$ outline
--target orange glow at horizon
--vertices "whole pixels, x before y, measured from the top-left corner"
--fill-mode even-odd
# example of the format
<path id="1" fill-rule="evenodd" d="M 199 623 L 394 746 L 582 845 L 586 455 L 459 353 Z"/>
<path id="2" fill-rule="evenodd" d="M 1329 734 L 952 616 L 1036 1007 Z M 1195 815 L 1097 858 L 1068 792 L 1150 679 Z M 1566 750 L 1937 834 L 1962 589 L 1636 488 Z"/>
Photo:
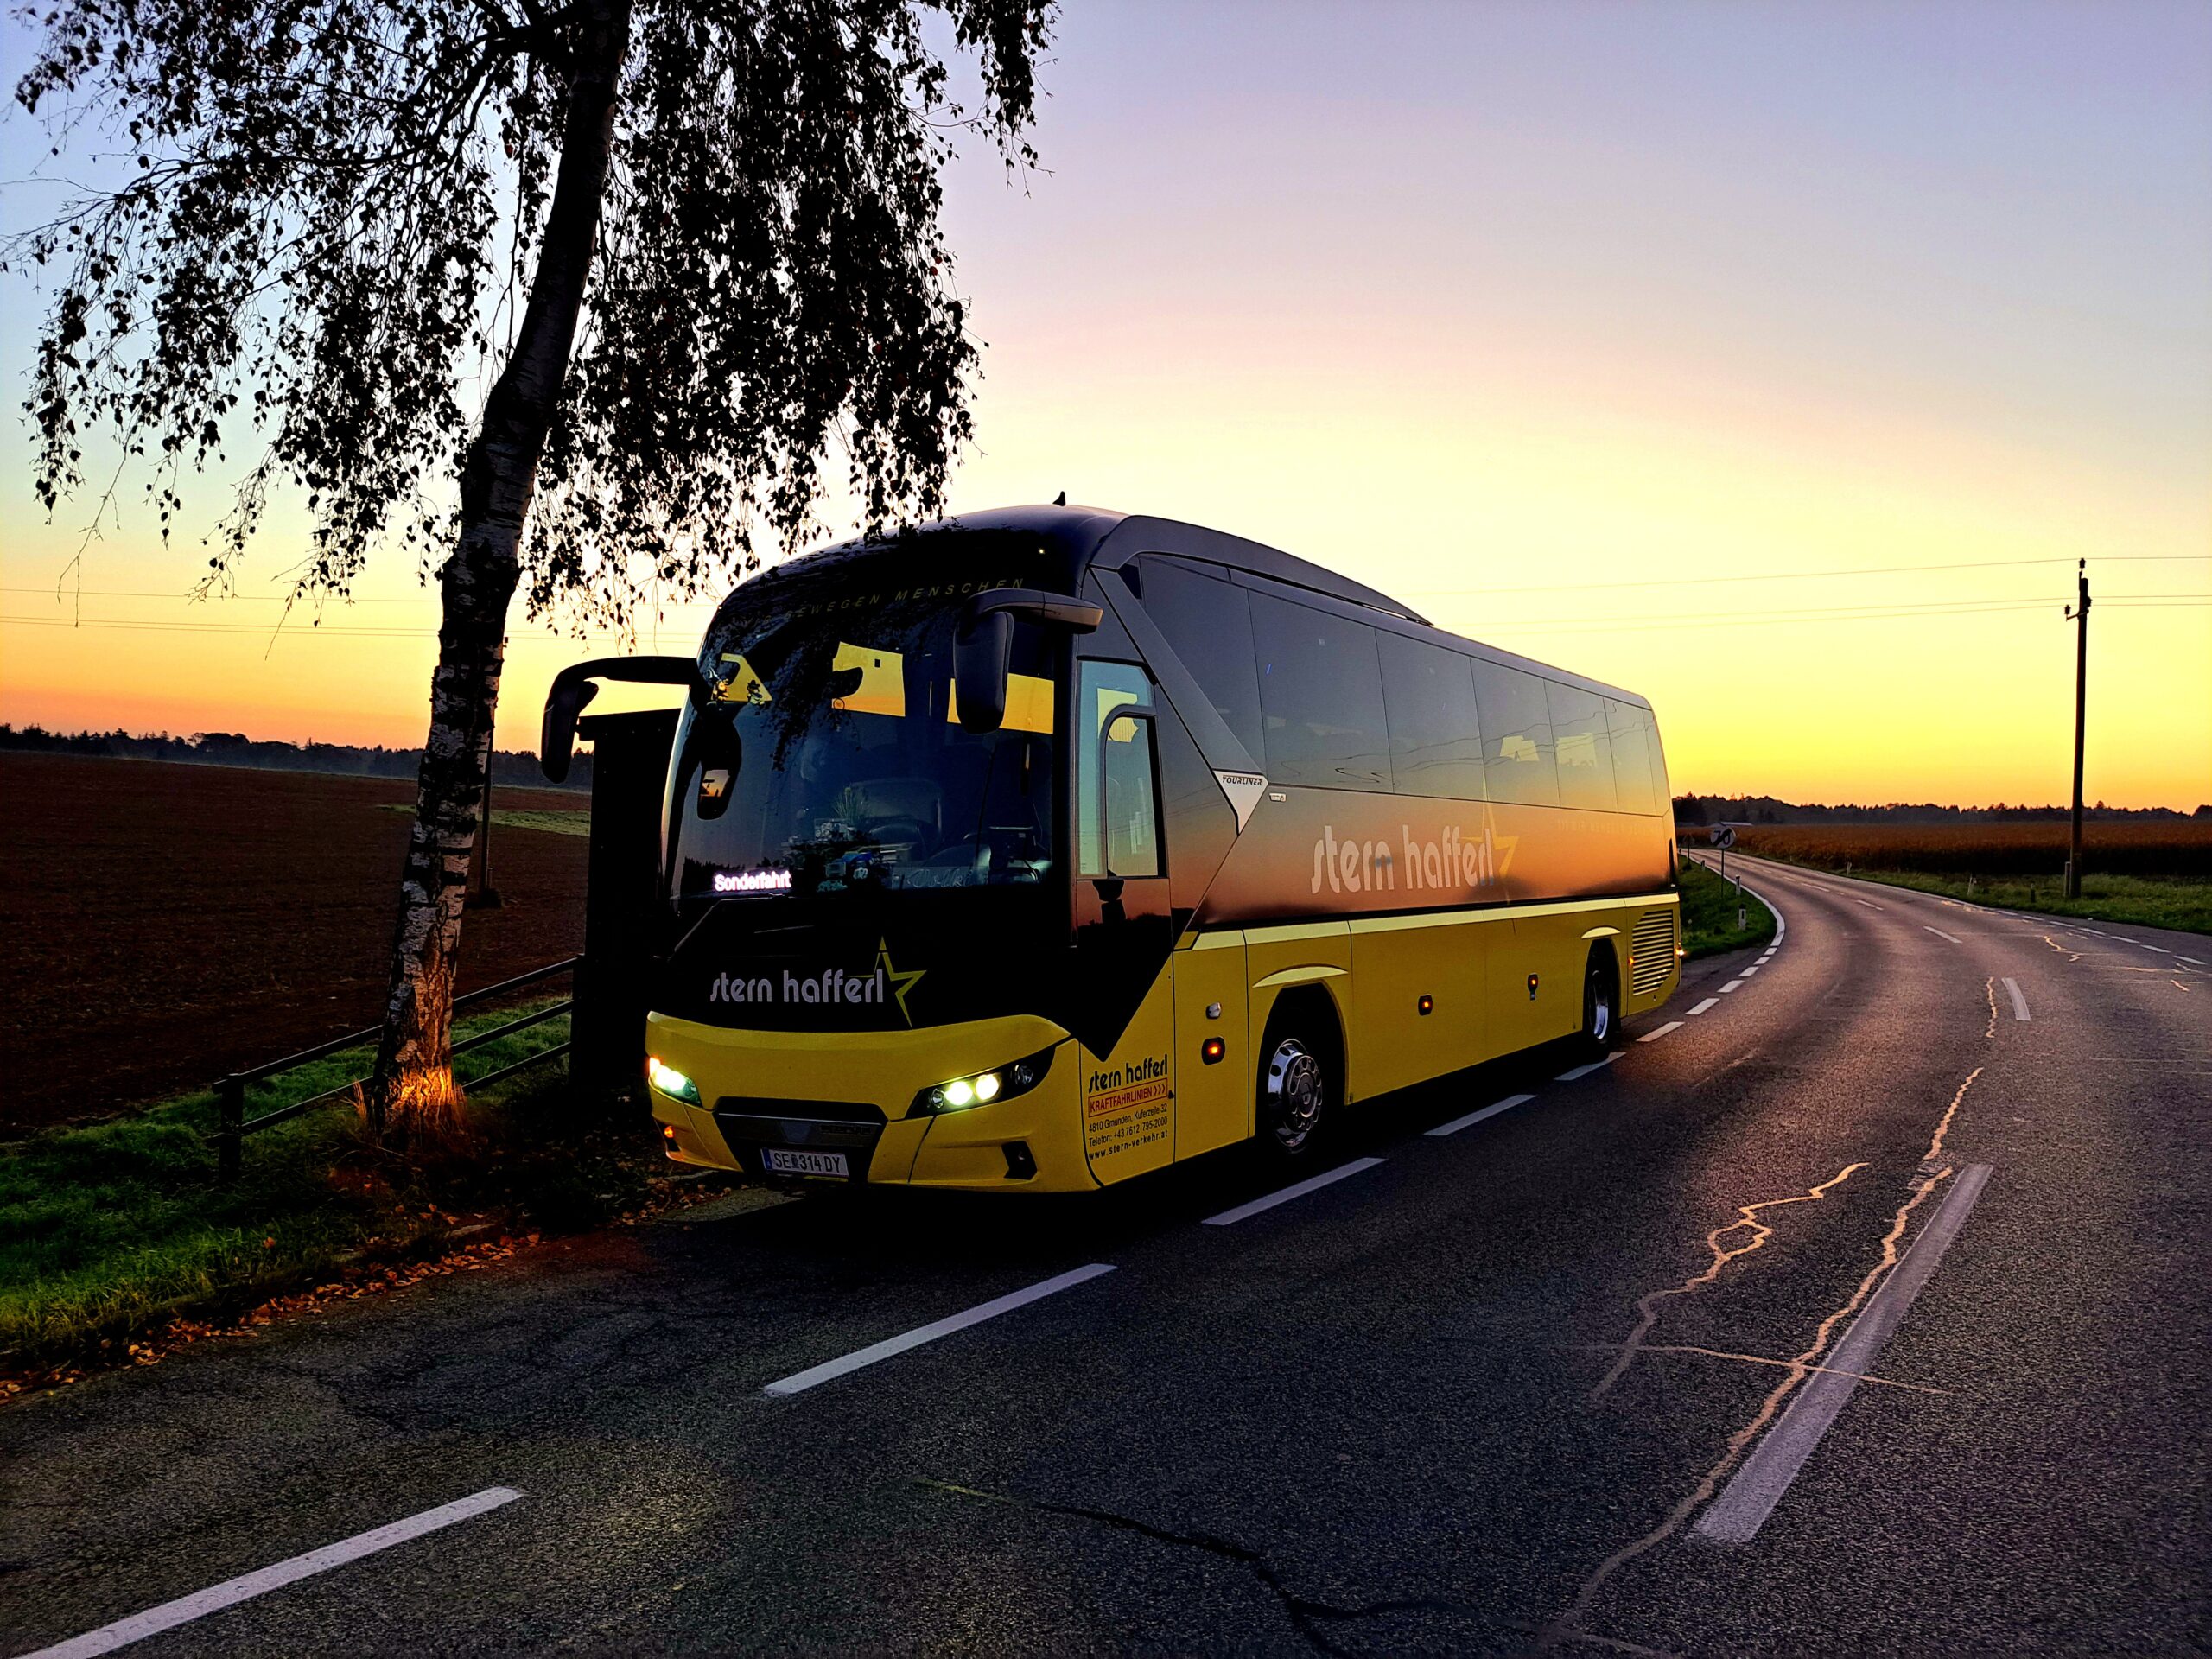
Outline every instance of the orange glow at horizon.
<path id="1" fill-rule="evenodd" d="M 2212 14 L 2146 10 L 2118 22 L 1948 6 L 1876 16 L 1840 4 L 1761 13 L 1692 5 L 1651 13 L 1503 4 L 1220 19 L 1208 9 L 1071 10 L 1063 22 L 1038 137 L 1047 171 L 1015 190 L 980 159 L 950 179 L 947 225 L 984 353 L 976 444 L 951 482 L 955 511 L 1052 499 L 1190 520 L 1266 542 L 1392 593 L 1445 628 L 1642 692 L 1657 709 L 1675 791 L 1860 802 L 2063 804 L 2069 793 L 2074 695 L 2073 561 L 2089 559 L 2088 799 L 2190 810 L 2212 799 Z M 164 553 L 136 499 L 86 553 L 82 609 L 84 629 L 54 594 L 90 505 L 41 524 L 22 428 L 0 441 L 0 721 L 414 746 L 422 741 L 435 646 L 435 597 L 394 554 L 315 632 L 270 599 L 303 528 L 296 503 L 274 503 L 240 600 L 193 606 L 174 597 L 203 560 L 189 534 Z M 499 723 L 501 747 L 534 749 L 544 690 L 560 666 L 614 647 L 531 626 L 517 613 Z M 689 652 L 712 607 L 672 607 L 636 648 Z M 0 321 L 0 366 L 19 379 L 30 353 L 24 321 Z M 666 700 L 612 688 L 594 711 Z"/>

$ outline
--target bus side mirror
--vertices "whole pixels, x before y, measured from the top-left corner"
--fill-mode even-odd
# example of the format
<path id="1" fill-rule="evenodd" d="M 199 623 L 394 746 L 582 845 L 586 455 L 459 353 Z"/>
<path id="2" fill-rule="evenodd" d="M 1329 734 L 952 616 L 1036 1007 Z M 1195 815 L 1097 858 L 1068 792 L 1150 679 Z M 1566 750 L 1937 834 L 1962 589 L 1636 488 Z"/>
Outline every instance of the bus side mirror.
<path id="1" fill-rule="evenodd" d="M 976 594 L 966 607 L 955 637 L 955 691 L 960 725 L 971 732 L 994 732 L 1003 725 L 1014 617 L 1077 633 L 1094 632 L 1103 620 L 1103 609 L 1069 596 L 1027 588 L 993 588 Z"/>
<path id="2" fill-rule="evenodd" d="M 980 733 L 997 731 L 1003 723 L 1010 664 L 1014 618 L 1007 611 L 997 610 L 966 619 L 956 636 L 954 670 L 956 702 L 959 723 L 963 730 Z"/>
<path id="3" fill-rule="evenodd" d="M 555 783 L 564 781 L 570 769 L 576 723 L 581 711 L 596 695 L 601 679 L 685 687 L 694 702 L 703 702 L 709 690 L 695 660 L 687 657 L 636 657 L 598 659 L 574 664 L 556 674 L 543 709 L 539 760 L 543 775 Z"/>

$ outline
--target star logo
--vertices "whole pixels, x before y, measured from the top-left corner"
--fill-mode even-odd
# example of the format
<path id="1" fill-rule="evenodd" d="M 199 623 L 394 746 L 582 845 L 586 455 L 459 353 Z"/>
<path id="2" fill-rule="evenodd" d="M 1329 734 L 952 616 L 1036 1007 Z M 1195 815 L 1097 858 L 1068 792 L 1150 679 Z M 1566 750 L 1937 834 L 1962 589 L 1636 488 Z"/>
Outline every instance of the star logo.
<path id="1" fill-rule="evenodd" d="M 892 987 L 904 1016 L 911 1027 L 913 1022 L 906 1001 L 909 991 L 928 970 L 911 970 L 901 972 L 896 969 L 888 952 L 887 941 L 880 938 L 877 967 Z"/>

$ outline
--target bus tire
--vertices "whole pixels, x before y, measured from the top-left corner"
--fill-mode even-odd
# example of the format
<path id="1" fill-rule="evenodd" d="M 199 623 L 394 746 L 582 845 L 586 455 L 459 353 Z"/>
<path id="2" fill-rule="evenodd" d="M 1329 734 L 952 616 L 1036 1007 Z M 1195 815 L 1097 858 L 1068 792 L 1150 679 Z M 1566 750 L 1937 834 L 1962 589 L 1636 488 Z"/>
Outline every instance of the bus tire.
<path id="1" fill-rule="evenodd" d="M 1606 1054 L 1618 1033 L 1620 1017 L 1618 981 L 1611 949 L 1602 941 L 1592 945 L 1584 978 L 1582 1024 L 1575 1045 L 1586 1058 L 1596 1059 Z"/>
<path id="2" fill-rule="evenodd" d="M 1256 1140 L 1262 1157 L 1281 1165 L 1303 1161 L 1323 1137 L 1330 1120 L 1329 1108 L 1340 1097 L 1332 1031 L 1324 1033 L 1316 1020 L 1282 1011 L 1270 1020 L 1261 1053 L 1256 1116 Z"/>

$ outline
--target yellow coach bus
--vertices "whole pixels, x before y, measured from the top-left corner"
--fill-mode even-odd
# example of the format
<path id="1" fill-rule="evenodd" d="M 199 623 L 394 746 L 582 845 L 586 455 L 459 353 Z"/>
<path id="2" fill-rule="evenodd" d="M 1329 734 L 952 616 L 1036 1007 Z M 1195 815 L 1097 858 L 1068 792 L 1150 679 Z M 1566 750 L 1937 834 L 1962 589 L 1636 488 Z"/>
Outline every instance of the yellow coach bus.
<path id="1" fill-rule="evenodd" d="M 1404 604 L 1268 547 L 1190 524 L 1077 507 L 1000 510 L 800 558 L 739 586 L 718 610 L 697 658 L 582 664 L 561 677 L 547 710 L 547 753 L 567 753 L 585 673 L 689 683 L 671 765 L 664 836 L 667 929 L 650 995 L 648 1082 L 670 1156 L 768 1177 L 1003 1191 L 1086 1191 L 1249 1139 L 1282 1160 L 1307 1160 L 1331 1125 L 1371 1097 L 1534 1045 L 1573 1037 L 1601 1052 L 1622 1016 L 1658 1007 L 1677 985 L 1679 916 L 1669 795 L 1655 719 L 1640 696 L 1434 630 Z"/>

